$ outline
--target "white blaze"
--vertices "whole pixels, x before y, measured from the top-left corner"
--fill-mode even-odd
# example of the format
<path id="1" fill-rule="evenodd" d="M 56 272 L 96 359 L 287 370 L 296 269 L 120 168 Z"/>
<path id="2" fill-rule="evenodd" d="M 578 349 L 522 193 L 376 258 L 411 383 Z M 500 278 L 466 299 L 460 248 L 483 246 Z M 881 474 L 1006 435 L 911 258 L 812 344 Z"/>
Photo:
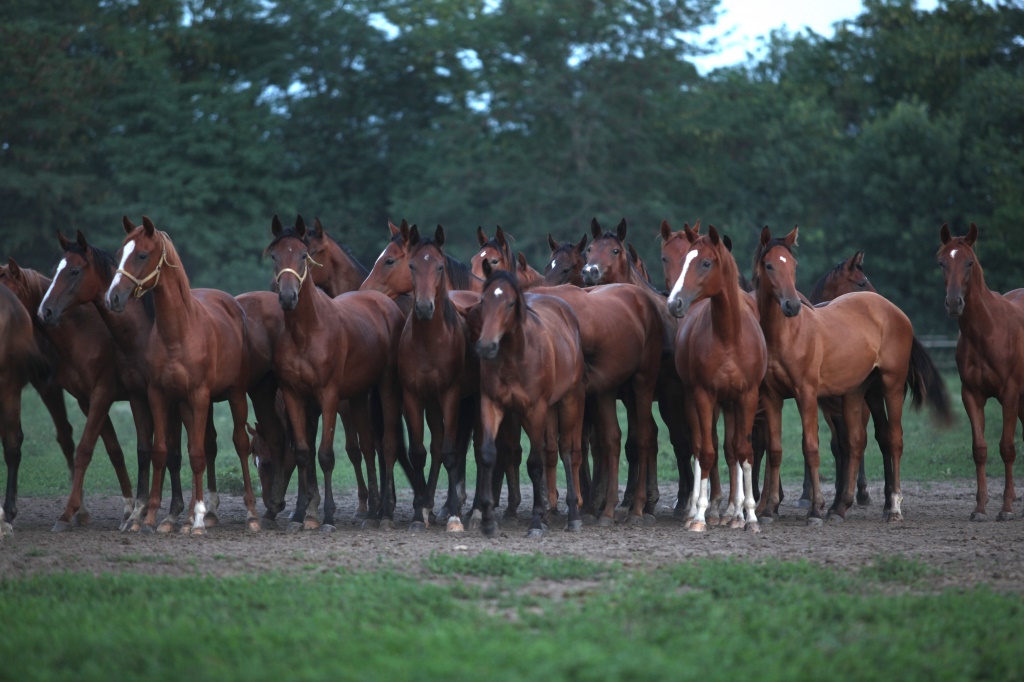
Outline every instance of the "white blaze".
<path id="1" fill-rule="evenodd" d="M 691 250 L 686 253 L 682 271 L 680 275 L 672 289 L 668 299 L 670 303 L 677 298 L 683 287 L 686 274 L 691 263 L 696 258 L 698 254 L 696 250 Z"/>
<path id="2" fill-rule="evenodd" d="M 128 259 L 135 249 L 136 244 L 134 240 L 129 242 L 125 245 L 120 263 L 118 269 L 122 270 L 127 262 Z M 106 293 L 106 299 L 108 303 L 111 290 L 117 286 L 121 280 L 122 276 L 120 272 L 115 274 L 115 275 Z"/>
<path id="3" fill-rule="evenodd" d="M 42 312 L 45 304 L 49 297 L 60 273 L 67 266 L 67 259 L 62 259 L 58 265 L 52 281 L 45 294 L 41 302 L 37 312 L 38 316 L 42 316 Z"/>
<path id="4" fill-rule="evenodd" d="M 503 292 L 503 290 L 499 287 L 497 287 L 494 291 L 494 296 L 496 297 L 500 296 Z"/>
<path id="5" fill-rule="evenodd" d="M 550 266 L 552 270 L 556 267 L 556 262 L 557 261 L 553 260 Z"/>
<path id="6" fill-rule="evenodd" d="M 951 258 L 955 258 L 955 257 L 957 253 L 957 249 L 955 249 L 951 251 L 950 256 Z"/>
<path id="7" fill-rule="evenodd" d="M 788 262 L 786 257 L 780 255 L 779 258 L 780 261 L 784 263 Z"/>

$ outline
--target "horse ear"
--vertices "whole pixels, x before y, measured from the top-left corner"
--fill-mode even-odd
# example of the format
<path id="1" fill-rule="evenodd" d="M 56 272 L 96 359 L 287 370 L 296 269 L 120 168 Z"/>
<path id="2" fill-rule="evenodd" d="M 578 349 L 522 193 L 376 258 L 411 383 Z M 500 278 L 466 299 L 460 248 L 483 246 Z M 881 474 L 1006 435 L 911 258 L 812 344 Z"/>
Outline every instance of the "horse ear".
<path id="1" fill-rule="evenodd" d="M 602 233 L 600 226 L 595 216 L 591 223 L 591 232 L 594 239 L 599 239 Z"/>
<path id="2" fill-rule="evenodd" d="M 701 219 L 697 219 L 692 229 L 695 234 L 699 234 L 701 229 L 700 220 Z"/>
<path id="3" fill-rule="evenodd" d="M 274 214 L 271 227 L 272 233 L 275 237 L 279 235 L 282 230 L 284 229 L 279 217 L 277 214 Z"/>
<path id="4" fill-rule="evenodd" d="M 689 225 L 684 224 L 684 234 L 688 242 L 692 243 L 696 241 L 699 236 L 700 235 L 688 226 Z"/>
<path id="5" fill-rule="evenodd" d="M 708 237 L 713 245 L 717 246 L 721 242 L 719 234 L 717 230 L 713 225 L 709 225 Z"/>
<path id="6" fill-rule="evenodd" d="M 154 224 L 148 216 L 143 216 L 143 220 L 142 224 L 144 229 L 145 234 L 150 237 L 155 233 L 156 229 Z"/>
<path id="7" fill-rule="evenodd" d="M 60 246 L 62 250 L 66 251 L 70 249 L 72 242 L 64 236 L 62 232 L 59 229 L 57 232 L 57 238 Z"/>
<path id="8" fill-rule="evenodd" d="M 76 240 L 79 246 L 84 250 L 88 247 L 88 243 L 86 238 L 83 232 L 80 229 L 76 231 Z"/>
<path id="9" fill-rule="evenodd" d="M 444 245 L 445 239 L 445 234 L 444 229 L 442 225 L 438 224 L 436 228 L 434 238 L 435 242 L 439 247 Z"/>
<path id="10" fill-rule="evenodd" d="M 761 246 L 766 246 L 772 238 L 770 230 L 767 225 L 762 228 L 760 238 L 760 242 Z"/>
<path id="11" fill-rule="evenodd" d="M 319 239 L 323 237 L 324 229 L 319 217 L 314 218 L 313 232 L 313 236 Z"/>
<path id="12" fill-rule="evenodd" d="M 529 267 L 524 253 L 520 251 L 517 254 L 517 260 L 519 265 L 521 269 L 525 270 Z"/>
<path id="13" fill-rule="evenodd" d="M 624 243 L 626 239 L 627 229 L 627 223 L 625 218 L 622 218 L 616 229 L 616 233 L 619 240 Z"/>
<path id="14" fill-rule="evenodd" d="M 402 240 L 406 244 L 409 240 L 409 236 L 410 228 L 408 223 L 404 217 L 399 228 L 399 233 L 401 234 Z"/>
<path id="15" fill-rule="evenodd" d="M 476 231 L 479 245 L 483 246 L 488 240 L 483 230 L 482 231 L 482 226 L 478 226 Z"/>
<path id="16" fill-rule="evenodd" d="M 21 269 L 12 256 L 8 256 L 8 269 L 9 273 L 12 277 L 16 279 L 20 279 L 21 275 Z"/>
<path id="17" fill-rule="evenodd" d="M 135 229 L 135 225 L 131 221 L 126 215 L 123 215 L 122 220 L 122 224 L 124 229 L 126 233 L 130 233 Z"/>
<path id="18" fill-rule="evenodd" d="M 413 226 L 409 228 L 407 232 L 407 236 L 405 240 L 409 246 L 417 245 L 420 241 L 420 236 L 419 231 L 417 225 L 413 225 Z"/>
<path id="19" fill-rule="evenodd" d="M 576 248 L 577 251 L 582 254 L 586 246 L 588 238 L 586 234 L 584 233 L 580 241 L 577 243 Z"/>
<path id="20" fill-rule="evenodd" d="M 550 248 L 552 252 L 556 251 L 560 245 L 555 241 L 550 233 L 548 235 L 548 243 Z"/>
<path id="21" fill-rule="evenodd" d="M 488 259 L 483 259 L 481 262 L 483 274 L 485 278 L 490 278 L 493 272 L 493 270 Z"/>
<path id="22" fill-rule="evenodd" d="M 663 241 L 667 241 L 671 236 L 672 231 L 668 221 L 663 219 L 660 226 L 660 234 Z"/>
<path id="23" fill-rule="evenodd" d="M 399 228 L 395 225 L 389 220 L 388 221 L 388 225 L 391 235 L 393 236 L 399 233 Z"/>
<path id="24" fill-rule="evenodd" d="M 940 229 L 940 239 L 943 244 L 948 244 L 952 238 L 948 223 L 944 223 Z"/>
<path id="25" fill-rule="evenodd" d="M 965 242 L 968 246 L 973 246 L 977 239 L 978 235 L 978 229 L 975 223 L 971 222 L 970 228 L 966 237 Z"/>
<path id="26" fill-rule="evenodd" d="M 795 226 L 791 232 L 783 239 L 784 242 L 787 246 L 792 247 L 797 245 L 798 233 L 798 226 Z"/>
<path id="27" fill-rule="evenodd" d="M 733 251 L 733 243 L 731 239 L 728 235 L 723 235 L 721 238 L 722 243 L 725 247 L 730 253 Z"/>
<path id="28" fill-rule="evenodd" d="M 846 266 L 848 270 L 852 271 L 862 265 L 864 256 L 864 251 L 860 250 L 855 253 L 847 262 Z"/>
<path id="29" fill-rule="evenodd" d="M 295 225 L 295 230 L 300 237 L 304 237 L 306 232 L 306 226 L 303 218 L 301 214 L 297 214 Z"/>
<path id="30" fill-rule="evenodd" d="M 637 252 L 635 248 L 631 243 L 627 243 L 627 251 L 629 256 L 635 264 L 639 261 L 639 257 Z"/>
<path id="31" fill-rule="evenodd" d="M 507 241 L 503 230 L 500 225 L 496 225 L 496 230 L 495 239 L 502 248 L 505 248 L 507 245 Z"/>

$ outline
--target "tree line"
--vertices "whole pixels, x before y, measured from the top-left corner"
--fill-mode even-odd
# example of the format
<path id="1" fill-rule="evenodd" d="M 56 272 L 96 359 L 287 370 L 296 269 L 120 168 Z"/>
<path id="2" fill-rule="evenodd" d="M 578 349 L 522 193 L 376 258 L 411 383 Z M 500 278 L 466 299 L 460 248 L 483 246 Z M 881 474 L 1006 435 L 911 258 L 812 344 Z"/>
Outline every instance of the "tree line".
<path id="1" fill-rule="evenodd" d="M 468 260 L 479 224 L 490 234 L 498 223 L 516 238 L 515 247 L 540 267 L 547 259 L 547 235 L 578 241 L 594 216 L 610 228 L 625 216 L 631 242 L 659 274 L 657 233 L 662 218 L 676 229 L 699 218 L 731 236 L 744 271 L 762 225 L 785 232 L 799 223 L 801 286 L 807 291 L 817 276 L 858 249 L 866 250 L 865 270 L 877 288 L 908 312 L 920 332 L 953 332 L 942 308 L 942 280 L 933 261 L 942 222 L 963 233 L 971 221 L 980 225 L 979 252 L 990 288 L 1004 290 L 1024 284 L 1024 5 L 1018 1 L 942 0 L 934 11 L 920 11 L 912 0 L 867 0 L 859 17 L 839 24 L 834 36 L 777 31 L 767 38 L 765 57 L 703 75 L 694 67 L 698 29 L 714 21 L 718 0 L 349 0 L 104 0 L 11 0 L 0 6 L 0 247 L 24 265 L 48 270 L 56 258 L 55 232 L 83 230 L 92 241 L 114 250 L 120 243 L 120 217 L 148 215 L 173 237 L 194 283 L 235 292 L 267 288 L 269 265 L 260 261 L 272 214 L 316 216 L 369 266 L 385 243 L 387 219 L 445 225 L 453 255 Z"/>

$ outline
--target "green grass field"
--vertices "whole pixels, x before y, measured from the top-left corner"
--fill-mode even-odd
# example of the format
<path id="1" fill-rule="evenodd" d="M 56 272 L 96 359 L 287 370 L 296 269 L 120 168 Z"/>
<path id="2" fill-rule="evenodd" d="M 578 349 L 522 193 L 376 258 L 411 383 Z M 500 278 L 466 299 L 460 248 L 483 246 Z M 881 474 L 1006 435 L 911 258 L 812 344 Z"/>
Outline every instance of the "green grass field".
<path id="1" fill-rule="evenodd" d="M 937 428 L 928 411 L 916 412 L 909 409 L 909 399 L 904 415 L 905 450 L 900 472 L 905 480 L 943 480 L 974 477 L 975 471 L 971 453 L 970 427 L 960 401 L 958 377 L 954 374 L 946 377 L 956 418 L 954 426 L 948 429 Z M 27 389 L 23 395 L 23 426 L 25 437 L 19 486 L 21 495 L 65 495 L 70 489 L 49 416 L 33 390 Z M 240 465 L 230 440 L 231 430 L 230 415 L 225 403 L 215 406 L 215 421 L 218 434 L 219 453 L 217 461 L 219 490 L 229 492 L 241 491 Z M 795 403 L 790 400 L 785 403 L 783 428 L 784 450 L 782 475 L 785 483 L 802 481 L 801 430 Z M 86 493 L 118 493 L 116 478 L 101 443 L 98 443 L 86 480 Z M 135 478 L 135 435 L 127 403 L 117 403 L 110 413 L 123 448 L 131 477 Z M 1001 476 L 1004 468 L 997 452 L 1001 420 L 998 403 L 990 401 L 987 409 L 986 434 L 990 446 L 988 472 Z M 675 460 L 664 424 L 656 413 L 659 430 L 659 476 L 665 483 L 679 480 Z M 335 470 L 336 490 L 355 486 L 355 479 L 344 453 L 343 433 L 339 427 L 335 447 L 339 460 Z M 822 420 L 819 430 L 821 442 L 821 475 L 824 482 L 834 479 L 834 467 L 828 444 L 829 432 Z M 879 480 L 884 476 L 880 454 L 870 431 L 866 456 L 868 479 Z M 69 401 L 68 410 L 77 439 L 85 420 L 77 406 Z M 6 480 L 6 470 L 0 470 L 0 484 Z M 620 421 L 625 432 L 625 417 L 620 408 Z M 408 484 L 400 477 L 399 486 Z"/>

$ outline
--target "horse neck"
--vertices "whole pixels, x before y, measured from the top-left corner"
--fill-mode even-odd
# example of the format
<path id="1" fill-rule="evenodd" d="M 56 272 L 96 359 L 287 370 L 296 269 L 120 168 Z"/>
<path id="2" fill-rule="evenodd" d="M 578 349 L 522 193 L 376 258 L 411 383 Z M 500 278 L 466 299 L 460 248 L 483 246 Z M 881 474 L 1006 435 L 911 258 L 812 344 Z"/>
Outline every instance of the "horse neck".
<path id="1" fill-rule="evenodd" d="M 719 292 L 709 298 L 710 300 L 713 334 L 724 343 L 732 343 L 736 341 L 740 333 L 743 305 L 738 280 L 738 271 L 734 262 L 730 262 L 732 258 L 720 258 L 719 262 L 723 264 L 721 276 L 723 280 L 723 286 Z"/>
<path id="2" fill-rule="evenodd" d="M 179 259 L 175 255 L 172 267 L 171 259 L 162 267 L 159 281 L 153 289 L 154 305 L 156 312 L 155 327 L 160 337 L 167 343 L 181 343 L 200 324 L 196 317 L 197 306 L 193 297 L 187 276 Z"/>
<path id="3" fill-rule="evenodd" d="M 90 300 L 121 350 L 133 350 L 138 347 L 138 339 L 152 327 L 152 322 L 146 313 L 141 298 L 137 305 L 128 305 L 122 313 L 113 313 L 104 302 L 105 292 L 109 289 L 113 276 L 102 278 L 95 296 Z"/>
<path id="4" fill-rule="evenodd" d="M 23 303 L 33 317 L 41 302 L 47 290 L 51 284 L 52 280 L 41 273 L 34 270 L 22 269 L 22 280 L 24 284 L 23 290 L 25 298 Z"/>
<path id="5" fill-rule="evenodd" d="M 357 263 L 352 260 L 340 247 L 333 245 L 329 249 L 330 257 L 329 261 L 330 275 L 327 284 L 324 289 L 332 298 L 341 294 L 358 290 L 369 273 Z"/>
<path id="6" fill-rule="evenodd" d="M 761 326 L 767 342 L 771 344 L 773 339 L 778 340 L 788 331 L 795 331 L 801 319 L 799 315 L 792 319 L 786 318 L 778 301 L 773 294 L 768 279 L 764 274 L 760 272 L 755 292 L 755 297 Z M 800 314 L 806 314 L 808 310 L 803 310 Z"/>
<path id="7" fill-rule="evenodd" d="M 296 306 L 293 310 L 284 310 L 284 316 L 285 324 L 294 338 L 302 342 L 307 339 L 317 330 L 321 327 L 321 317 L 322 305 L 329 297 L 315 286 L 311 277 L 306 277 L 300 286 Z"/>
<path id="8" fill-rule="evenodd" d="M 980 263 L 975 259 L 967 289 L 964 293 L 964 309 L 958 320 L 960 331 L 967 336 L 984 342 L 989 339 L 992 331 L 997 325 L 999 316 L 998 307 L 1003 297 L 987 287 Z"/>

